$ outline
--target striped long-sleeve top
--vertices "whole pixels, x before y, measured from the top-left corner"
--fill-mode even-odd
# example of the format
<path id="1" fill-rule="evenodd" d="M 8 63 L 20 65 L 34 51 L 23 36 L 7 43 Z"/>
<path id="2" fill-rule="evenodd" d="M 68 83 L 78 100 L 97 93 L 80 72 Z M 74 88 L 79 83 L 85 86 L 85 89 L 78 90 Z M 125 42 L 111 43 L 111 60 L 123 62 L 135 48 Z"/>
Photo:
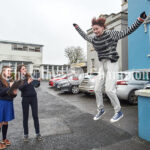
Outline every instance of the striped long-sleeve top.
<path id="1" fill-rule="evenodd" d="M 119 39 L 121 39 L 135 31 L 143 22 L 144 20 L 142 18 L 138 18 L 132 25 L 124 30 L 120 31 L 110 30 L 104 30 L 103 34 L 101 36 L 97 36 L 91 37 L 86 34 L 77 24 L 75 27 L 76 29 L 83 38 L 92 44 L 94 48 L 97 52 L 99 60 L 100 62 L 103 59 L 108 59 L 112 61 L 110 62 L 117 62 L 119 58 L 118 52 L 116 50 L 117 44 Z"/>

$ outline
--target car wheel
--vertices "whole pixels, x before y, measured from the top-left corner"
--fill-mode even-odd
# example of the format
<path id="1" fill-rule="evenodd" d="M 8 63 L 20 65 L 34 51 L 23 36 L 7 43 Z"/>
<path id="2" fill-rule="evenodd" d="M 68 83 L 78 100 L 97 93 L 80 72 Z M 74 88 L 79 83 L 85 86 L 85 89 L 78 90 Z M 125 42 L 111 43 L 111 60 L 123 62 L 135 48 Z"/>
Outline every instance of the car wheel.
<path id="1" fill-rule="evenodd" d="M 137 104 L 138 100 L 138 96 L 136 94 L 135 96 L 135 91 L 137 90 L 132 90 L 134 91 L 131 91 L 129 95 L 128 100 L 130 104 L 135 104 L 133 105 Z"/>
<path id="2" fill-rule="evenodd" d="M 79 92 L 79 87 L 77 86 L 72 86 L 71 91 L 73 94 L 78 94 Z"/>

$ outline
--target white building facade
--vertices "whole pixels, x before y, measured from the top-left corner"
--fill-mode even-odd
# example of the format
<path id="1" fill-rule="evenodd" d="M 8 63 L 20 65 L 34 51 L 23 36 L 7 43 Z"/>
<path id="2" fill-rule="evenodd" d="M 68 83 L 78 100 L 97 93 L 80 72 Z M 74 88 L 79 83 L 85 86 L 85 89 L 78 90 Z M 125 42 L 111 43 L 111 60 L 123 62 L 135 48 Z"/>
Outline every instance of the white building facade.
<path id="1" fill-rule="evenodd" d="M 39 73 L 40 71 L 40 66 L 42 63 L 42 55 L 43 45 L 27 43 L 18 42 L 8 41 L 0 41 L 0 71 L 2 67 L 3 66 L 7 66 L 5 65 L 12 67 L 14 73 L 16 73 L 17 65 L 19 64 L 23 64 L 27 66 L 28 72 L 33 73 Z"/>
<path id="2" fill-rule="evenodd" d="M 57 75 L 67 74 L 70 67 L 70 65 L 54 65 L 50 64 L 52 65 L 48 64 L 42 64 L 40 67 L 41 78 L 44 79 L 51 79 L 51 78 L 56 76 Z"/>
<path id="3" fill-rule="evenodd" d="M 15 74 L 17 70 L 17 65 L 22 64 L 24 64 L 27 68 L 28 72 L 35 77 L 41 77 L 41 79 L 49 79 L 54 76 L 67 73 L 69 68 L 70 68 L 69 65 L 58 65 L 46 64 L 42 64 L 43 54 L 42 56 L 43 49 L 43 45 L 27 43 L 20 42 L 6 41 L 0 41 L 0 72 L 3 66 L 10 66 Z"/>

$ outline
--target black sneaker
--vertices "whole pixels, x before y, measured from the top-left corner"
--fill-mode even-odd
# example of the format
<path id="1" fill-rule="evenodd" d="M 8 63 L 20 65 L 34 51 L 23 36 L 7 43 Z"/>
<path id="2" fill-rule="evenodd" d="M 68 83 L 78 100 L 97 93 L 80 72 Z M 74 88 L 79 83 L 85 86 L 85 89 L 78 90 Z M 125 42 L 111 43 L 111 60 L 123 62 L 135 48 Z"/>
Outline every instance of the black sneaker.
<path id="1" fill-rule="evenodd" d="M 24 135 L 24 142 L 28 142 L 29 140 L 28 135 Z"/>
<path id="2" fill-rule="evenodd" d="M 40 134 L 36 134 L 36 140 L 41 141 L 43 140 L 41 135 Z"/>

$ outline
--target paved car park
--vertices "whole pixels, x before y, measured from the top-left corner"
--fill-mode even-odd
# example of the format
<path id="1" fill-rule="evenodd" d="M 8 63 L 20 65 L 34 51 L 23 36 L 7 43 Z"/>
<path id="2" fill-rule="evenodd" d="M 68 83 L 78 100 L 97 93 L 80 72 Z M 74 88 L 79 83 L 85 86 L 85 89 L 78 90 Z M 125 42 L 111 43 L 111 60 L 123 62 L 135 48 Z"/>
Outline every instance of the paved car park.
<path id="1" fill-rule="evenodd" d="M 97 121 L 93 121 L 93 117 L 96 112 L 96 105 L 94 96 L 88 96 L 82 93 L 74 95 L 70 93 L 63 93 L 59 91 L 55 91 L 53 88 L 49 88 L 48 82 L 41 82 L 41 88 L 37 89 L 39 102 L 39 114 L 41 130 L 41 134 L 43 135 L 43 142 L 38 142 L 33 138 L 35 137 L 34 133 L 33 122 L 31 116 L 31 111 L 30 114 L 29 124 L 30 132 L 30 143 L 24 143 L 22 139 L 23 138 L 22 119 L 21 101 L 19 94 L 14 102 L 15 106 L 15 111 L 16 119 L 10 123 L 9 128 L 8 136 L 12 142 L 12 146 L 7 149 L 14 150 L 34 150 L 85 150 L 110 150 L 108 149 L 128 150 L 132 149 L 139 150 L 146 150 L 150 149 L 150 143 L 138 138 L 138 131 L 137 106 L 128 104 L 126 101 L 121 101 L 122 108 L 124 113 L 124 118 L 119 121 L 119 122 L 112 124 L 109 121 L 113 114 L 113 109 L 110 104 L 109 100 L 105 99 L 104 101 L 106 112 L 102 119 Z"/>

